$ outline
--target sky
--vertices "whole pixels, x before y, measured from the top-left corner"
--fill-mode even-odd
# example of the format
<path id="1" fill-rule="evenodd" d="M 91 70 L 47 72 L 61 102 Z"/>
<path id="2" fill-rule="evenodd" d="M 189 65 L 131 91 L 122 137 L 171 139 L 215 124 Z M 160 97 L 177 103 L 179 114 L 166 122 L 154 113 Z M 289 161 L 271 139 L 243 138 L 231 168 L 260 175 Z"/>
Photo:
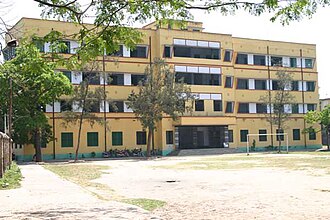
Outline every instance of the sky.
<path id="1" fill-rule="evenodd" d="M 193 11 L 194 21 L 198 21 L 202 22 L 205 29 L 204 32 L 209 32 L 226 34 L 230 34 L 235 37 L 250 38 L 269 40 L 284 41 L 316 44 L 317 50 L 317 65 L 319 80 L 319 88 L 320 98 L 330 98 L 330 69 L 327 65 L 327 57 L 330 50 L 330 36 L 329 31 L 330 11 L 330 7 L 319 8 L 316 14 L 310 19 L 306 18 L 298 22 L 292 22 L 287 26 L 282 26 L 279 21 L 271 22 L 270 20 L 270 15 L 262 15 L 258 17 L 250 15 L 244 12 L 240 12 L 235 15 L 223 16 L 216 12 L 213 12 L 209 14 L 201 11 Z M 22 17 L 40 18 L 41 11 L 37 3 L 32 0 L 12 0 L 10 5 L 9 10 L 5 9 L 0 12 L 6 23 L 14 24 Z M 137 27 L 141 27 L 143 24 L 137 24 Z"/>

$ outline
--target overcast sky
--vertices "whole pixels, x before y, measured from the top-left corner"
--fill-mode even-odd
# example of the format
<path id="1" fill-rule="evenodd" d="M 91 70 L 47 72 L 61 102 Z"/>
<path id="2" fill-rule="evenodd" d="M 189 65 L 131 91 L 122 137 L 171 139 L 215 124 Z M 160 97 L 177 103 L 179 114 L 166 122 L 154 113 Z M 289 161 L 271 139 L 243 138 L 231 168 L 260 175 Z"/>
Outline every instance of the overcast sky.
<path id="1" fill-rule="evenodd" d="M 283 26 L 278 22 L 273 23 L 269 21 L 270 15 L 264 15 L 257 17 L 249 15 L 243 12 L 237 13 L 233 16 L 222 16 L 215 12 L 209 14 L 199 11 L 194 11 L 194 20 L 204 22 L 204 27 L 206 32 L 210 32 L 227 34 L 231 34 L 236 37 L 251 38 L 270 40 L 284 41 L 317 44 L 317 65 L 319 76 L 320 98 L 330 98 L 330 72 L 327 67 L 327 57 L 330 50 L 330 36 L 329 31 L 330 11 L 330 7 L 319 9 L 316 15 L 314 15 L 312 19 L 305 19 L 299 22 L 293 22 L 288 26 Z M 13 24 L 18 21 L 21 17 L 27 17 L 40 18 L 40 10 L 37 3 L 32 0 L 12 0 L 10 10 L 1 11 L 6 22 Z"/>

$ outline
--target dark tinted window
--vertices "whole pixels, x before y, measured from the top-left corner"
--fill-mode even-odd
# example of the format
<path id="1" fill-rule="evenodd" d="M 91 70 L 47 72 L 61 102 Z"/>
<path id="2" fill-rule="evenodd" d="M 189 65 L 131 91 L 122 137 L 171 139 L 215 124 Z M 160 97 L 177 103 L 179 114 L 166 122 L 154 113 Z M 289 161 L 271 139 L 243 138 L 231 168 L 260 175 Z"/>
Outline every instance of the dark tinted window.
<path id="1" fill-rule="evenodd" d="M 164 46 L 164 57 L 167 58 L 171 58 L 171 46 Z"/>
<path id="2" fill-rule="evenodd" d="M 314 104 L 307 104 L 307 111 L 315 111 L 316 109 L 316 105 Z"/>
<path id="3" fill-rule="evenodd" d="M 299 82 L 297 81 L 292 81 L 291 84 L 291 90 L 294 91 L 299 91 Z"/>
<path id="4" fill-rule="evenodd" d="M 262 142 L 267 141 L 267 135 L 259 135 L 259 141 Z M 267 134 L 267 130 L 263 129 L 261 129 L 260 131 L 259 129 L 259 134 Z"/>
<path id="5" fill-rule="evenodd" d="M 265 56 L 258 55 L 254 55 L 253 57 L 254 61 L 254 65 L 264 65 L 262 66 L 266 65 L 266 60 Z"/>
<path id="6" fill-rule="evenodd" d="M 174 56 L 177 57 L 189 57 L 194 58 L 213 59 L 220 59 L 220 49 L 208 48 L 197 47 L 193 47 L 181 46 L 175 45 L 174 48 Z"/>
<path id="7" fill-rule="evenodd" d="M 273 80 L 272 81 L 272 90 L 280 90 L 280 88 L 278 82 L 279 81 Z"/>
<path id="8" fill-rule="evenodd" d="M 184 83 L 194 85 L 221 85 L 221 75 L 219 74 L 212 74 L 194 73 L 185 73 L 177 72 L 176 75 L 176 82 L 180 82 L 180 80 L 183 80 Z"/>
<path id="9" fill-rule="evenodd" d="M 136 86 L 139 85 L 140 80 L 142 83 L 143 83 L 145 79 L 145 76 L 143 75 L 138 75 L 132 74 L 131 77 L 131 84 Z"/>
<path id="10" fill-rule="evenodd" d="M 108 84 L 111 85 L 124 85 L 124 74 L 113 74 L 109 75 L 109 77 Z"/>
<path id="11" fill-rule="evenodd" d="M 173 131 L 166 131 L 166 144 L 173 144 Z"/>
<path id="12" fill-rule="evenodd" d="M 249 89 L 249 84 L 248 79 L 237 79 L 237 89 Z"/>
<path id="13" fill-rule="evenodd" d="M 298 114 L 299 112 L 299 108 L 298 104 L 292 104 L 292 113 L 294 114 Z"/>
<path id="14" fill-rule="evenodd" d="M 280 135 L 284 133 L 285 132 L 281 129 L 276 129 L 276 135 L 277 133 L 276 138 L 276 140 L 279 141 L 279 140 L 283 141 L 284 139 L 284 135 Z"/>
<path id="15" fill-rule="evenodd" d="M 231 50 L 227 50 L 225 51 L 224 60 L 226 62 L 231 62 L 232 58 L 232 51 Z"/>
<path id="16" fill-rule="evenodd" d="M 237 64 L 248 64 L 248 55 L 246 54 L 237 54 L 236 63 Z"/>
<path id="17" fill-rule="evenodd" d="M 92 72 L 84 72 L 83 75 L 83 81 L 87 81 L 90 83 L 88 84 L 95 85 L 100 85 L 100 78 L 98 73 Z"/>
<path id="18" fill-rule="evenodd" d="M 282 66 L 283 61 L 282 63 L 282 57 L 278 57 L 272 56 L 271 59 L 271 66 Z"/>
<path id="19" fill-rule="evenodd" d="M 71 83 L 71 71 L 62 71 L 63 73 L 70 81 Z"/>
<path id="20" fill-rule="evenodd" d="M 239 103 L 238 112 L 239 113 L 249 113 L 249 103 Z"/>
<path id="21" fill-rule="evenodd" d="M 295 68 L 293 67 L 297 67 L 297 59 L 295 58 L 290 58 L 290 67 Z"/>
<path id="22" fill-rule="evenodd" d="M 315 82 L 311 81 L 307 82 L 307 91 L 315 91 Z"/>
<path id="23" fill-rule="evenodd" d="M 145 58 L 147 58 L 147 47 L 145 46 L 136 46 L 136 48 L 130 51 L 130 57 Z"/>
<path id="24" fill-rule="evenodd" d="M 216 111 L 222 111 L 222 100 L 213 100 L 213 110 Z"/>
<path id="25" fill-rule="evenodd" d="M 293 129 L 293 140 L 300 140 L 300 129 Z"/>
<path id="26" fill-rule="evenodd" d="M 59 53 L 68 54 L 70 54 L 70 42 L 68 41 L 62 41 L 61 43 L 65 44 L 62 46 L 64 47 L 59 49 Z"/>
<path id="27" fill-rule="evenodd" d="M 107 53 L 107 55 L 111 56 L 115 56 L 122 57 L 123 55 L 123 45 L 119 45 L 119 47 L 118 51 L 116 51 L 112 53 Z"/>
<path id="28" fill-rule="evenodd" d="M 309 140 L 316 140 L 316 132 L 314 131 L 310 131 L 309 134 Z"/>
<path id="29" fill-rule="evenodd" d="M 122 101 L 115 101 L 109 104 L 109 112 L 124 112 L 124 102 Z"/>
<path id="30" fill-rule="evenodd" d="M 233 77 L 231 76 L 226 76 L 225 81 L 225 88 L 232 88 L 233 86 Z"/>
<path id="31" fill-rule="evenodd" d="M 182 81 L 183 83 L 190 84 L 190 85 L 193 84 L 193 75 L 190 73 L 185 73 L 177 72 L 175 76 L 176 78 L 176 82 L 180 82 Z"/>
<path id="32" fill-rule="evenodd" d="M 311 59 L 305 59 L 305 67 L 308 68 L 313 68 L 313 60 Z"/>
<path id="33" fill-rule="evenodd" d="M 256 106 L 256 112 L 259 113 L 267 113 L 267 106 L 266 105 L 261 103 L 257 103 Z"/>
<path id="34" fill-rule="evenodd" d="M 234 109 L 234 102 L 226 102 L 226 107 L 225 112 L 228 113 L 233 113 Z"/>
<path id="35" fill-rule="evenodd" d="M 267 81 L 265 80 L 255 80 L 255 89 L 258 90 L 266 90 L 267 88 Z"/>
<path id="36" fill-rule="evenodd" d="M 60 106 L 61 112 L 68 111 L 72 111 L 72 106 L 70 102 L 63 100 L 60 102 Z"/>
<path id="37" fill-rule="evenodd" d="M 246 142 L 247 140 L 248 130 L 240 130 L 240 141 L 242 142 Z"/>
<path id="38" fill-rule="evenodd" d="M 232 144 L 233 140 L 233 130 L 228 130 L 228 142 L 231 142 Z"/>
<path id="39" fill-rule="evenodd" d="M 204 111 L 204 100 L 196 100 L 195 103 L 195 111 Z"/>
<path id="40" fill-rule="evenodd" d="M 145 145 L 146 143 L 146 132 L 144 131 L 140 131 L 136 132 L 136 144 L 139 145 Z"/>

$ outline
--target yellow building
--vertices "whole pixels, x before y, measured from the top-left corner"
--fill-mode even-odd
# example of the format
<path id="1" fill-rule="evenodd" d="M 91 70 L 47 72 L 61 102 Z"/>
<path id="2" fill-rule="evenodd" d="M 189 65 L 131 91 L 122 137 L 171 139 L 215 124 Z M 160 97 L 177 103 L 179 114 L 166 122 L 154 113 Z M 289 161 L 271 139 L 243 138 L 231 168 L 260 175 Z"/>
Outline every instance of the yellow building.
<path id="1" fill-rule="evenodd" d="M 203 31 L 202 22 L 189 22 L 185 29 L 168 26 L 164 27 L 151 23 L 138 30 L 144 34 L 143 41 L 133 51 L 122 45 L 116 56 L 105 56 L 98 59 L 100 63 L 105 69 L 97 80 L 92 82 L 94 88 L 99 87 L 105 87 L 109 97 L 114 100 L 118 108 L 115 113 L 107 101 L 104 109 L 103 102 L 94 108 L 96 114 L 100 117 L 105 117 L 108 125 L 107 129 L 102 125 L 95 124 L 92 128 L 87 122 L 83 126 L 80 155 L 86 157 L 101 156 L 103 152 L 112 149 L 128 149 L 139 148 L 146 149 L 146 134 L 132 111 L 127 107 L 126 102 L 128 96 L 142 78 L 145 69 L 153 58 L 164 58 L 177 74 L 179 78 L 183 77 L 185 82 L 191 85 L 192 92 L 196 95 L 197 99 L 194 105 L 194 112 L 186 114 L 175 121 L 166 116 L 159 124 L 155 133 L 154 146 L 165 155 L 176 149 L 212 147 L 216 148 L 229 147 L 245 151 L 247 134 L 255 134 L 276 133 L 276 127 L 271 128 L 265 117 L 265 113 L 270 113 L 272 108 L 265 108 L 259 101 L 260 97 L 277 89 L 277 83 L 275 74 L 279 69 L 283 69 L 293 74 L 292 93 L 296 98 L 297 105 L 285 106 L 286 111 L 292 113 L 284 131 L 287 135 L 289 145 L 291 149 L 318 148 L 321 144 L 321 136 L 315 133 L 303 134 L 304 124 L 303 116 L 307 111 L 317 109 L 318 103 L 318 79 L 316 63 L 316 45 L 242 38 L 237 38 L 227 34 L 207 33 Z M 69 158 L 74 154 L 77 141 L 78 126 L 62 126 L 63 110 L 81 111 L 73 106 L 67 106 L 64 101 L 59 101 L 46 107 L 49 123 L 54 126 L 56 141 L 48 143 L 42 150 L 45 159 L 54 158 L 58 159 Z M 61 31 L 68 35 L 77 31 L 78 27 L 70 23 L 56 21 L 22 18 L 11 30 L 12 35 L 17 39 L 33 34 L 43 36 L 53 29 Z M 69 77 L 73 85 L 79 84 L 84 79 L 86 72 L 61 70 Z M 263 149 L 271 144 L 271 136 L 252 136 L 258 149 Z M 27 160 L 31 159 L 34 152 L 33 146 L 25 146 L 15 151 L 21 158 Z M 72 39 L 61 39 L 66 42 L 69 48 L 65 53 L 72 54 L 79 45 Z M 45 43 L 42 49 L 47 52 L 50 44 Z M 111 83 L 107 80 L 109 75 L 112 79 Z M 108 76 L 103 78 L 104 73 Z"/>

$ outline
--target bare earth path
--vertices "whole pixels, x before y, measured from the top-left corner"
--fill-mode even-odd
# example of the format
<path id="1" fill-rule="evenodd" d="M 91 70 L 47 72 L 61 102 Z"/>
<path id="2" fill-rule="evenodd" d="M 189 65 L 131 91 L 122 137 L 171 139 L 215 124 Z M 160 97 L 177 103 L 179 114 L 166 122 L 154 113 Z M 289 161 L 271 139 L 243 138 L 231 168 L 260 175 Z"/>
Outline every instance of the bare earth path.
<path id="1" fill-rule="evenodd" d="M 0 219 L 11 219 L 15 220 L 20 219 L 71 219 L 146 219 L 151 219 L 152 215 L 146 211 L 135 206 L 109 201 L 100 200 L 76 184 L 63 180 L 53 173 L 45 169 L 39 165 L 24 165 L 20 166 L 24 179 L 22 182 L 22 188 L 11 190 L 0 191 Z"/>
<path id="2" fill-rule="evenodd" d="M 165 158 L 158 161 L 99 161 L 94 163 L 108 165 L 112 167 L 109 174 L 104 174 L 98 182 L 106 184 L 120 194 L 132 198 L 146 198 L 163 200 L 167 202 L 166 206 L 153 212 L 163 219 L 261 219 L 283 219 L 303 220 L 310 219 L 330 219 L 330 175 L 311 175 L 305 171 L 301 171 L 271 168 L 261 168 L 234 170 L 202 170 L 186 169 L 182 170 L 154 168 L 154 166 L 174 164 L 181 160 L 190 161 L 194 159 L 193 157 L 178 157 L 174 158 Z"/>

